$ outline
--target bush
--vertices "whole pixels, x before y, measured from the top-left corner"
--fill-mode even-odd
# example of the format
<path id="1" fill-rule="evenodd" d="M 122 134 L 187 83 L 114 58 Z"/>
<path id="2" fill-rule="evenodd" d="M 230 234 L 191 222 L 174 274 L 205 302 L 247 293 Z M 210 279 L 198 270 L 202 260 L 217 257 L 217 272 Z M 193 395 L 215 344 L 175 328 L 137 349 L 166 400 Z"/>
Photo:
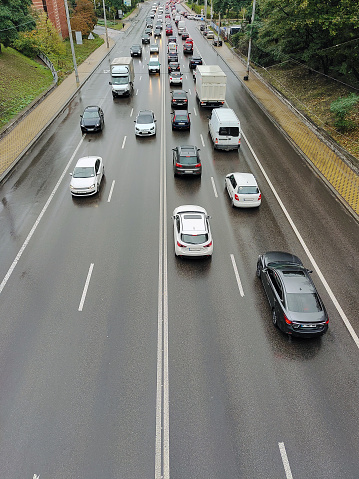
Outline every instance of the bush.
<path id="1" fill-rule="evenodd" d="M 359 101 L 359 96 L 352 92 L 348 97 L 340 98 L 331 103 L 330 110 L 335 116 L 335 120 L 334 124 L 337 129 L 342 132 L 350 131 L 356 128 L 355 122 L 348 117 L 354 107 Z"/>

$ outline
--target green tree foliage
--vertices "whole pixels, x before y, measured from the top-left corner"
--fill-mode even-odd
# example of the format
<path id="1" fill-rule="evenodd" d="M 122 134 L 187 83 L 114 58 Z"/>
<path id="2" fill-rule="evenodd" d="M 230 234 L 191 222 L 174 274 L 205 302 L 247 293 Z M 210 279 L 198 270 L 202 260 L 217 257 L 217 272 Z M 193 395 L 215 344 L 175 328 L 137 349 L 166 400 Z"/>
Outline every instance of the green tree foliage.
<path id="1" fill-rule="evenodd" d="M 17 38 L 20 31 L 27 31 L 33 29 L 35 25 L 35 22 L 31 15 L 29 7 L 32 5 L 32 0 L 0 0 L 0 53 L 1 51 L 1 43 L 6 47 L 10 46 L 13 41 Z"/>
<path id="2" fill-rule="evenodd" d="M 350 131 L 356 127 L 355 122 L 349 118 L 349 116 L 353 109 L 359 102 L 359 95 L 352 93 L 348 97 L 340 98 L 331 103 L 330 110 L 335 116 L 335 126 L 339 131 L 344 132 Z"/>
<path id="3" fill-rule="evenodd" d="M 91 0 L 78 0 L 75 9 L 74 7 L 74 12 L 71 18 L 71 26 L 72 30 L 77 31 L 81 31 L 83 35 L 88 35 L 93 29 L 97 22 L 97 18 L 95 13 L 94 4 Z"/>
<path id="4" fill-rule="evenodd" d="M 17 50 L 29 57 L 34 57 L 40 52 L 42 52 L 49 56 L 53 55 L 58 56 L 65 54 L 65 46 L 60 36 L 55 27 L 49 19 L 46 13 L 38 9 L 34 14 L 36 17 L 36 28 L 29 32 L 24 32 L 20 33 L 18 38 L 14 41 L 12 46 Z"/>
<path id="5" fill-rule="evenodd" d="M 359 3 L 351 0 L 261 0 L 259 4 L 258 13 L 261 22 L 257 31 L 256 46 L 261 52 L 260 59 L 267 58 L 267 64 L 292 58 L 304 62 L 310 67 L 321 70 L 326 74 L 335 71 L 349 71 L 359 79 L 358 67 L 359 29 Z"/>

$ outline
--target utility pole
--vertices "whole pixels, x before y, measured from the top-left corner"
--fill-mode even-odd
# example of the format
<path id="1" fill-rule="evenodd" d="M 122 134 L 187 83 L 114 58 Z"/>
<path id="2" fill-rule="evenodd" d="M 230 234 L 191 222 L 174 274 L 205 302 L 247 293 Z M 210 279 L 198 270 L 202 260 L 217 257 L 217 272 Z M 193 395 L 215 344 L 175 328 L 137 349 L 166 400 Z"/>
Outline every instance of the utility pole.
<path id="1" fill-rule="evenodd" d="M 79 77 L 77 67 L 76 59 L 73 42 L 71 25 L 69 15 L 67 0 L 63 0 L 65 1 L 65 9 L 68 27 L 69 32 L 69 36 L 72 54 L 74 67 L 76 82 L 78 85 L 79 83 Z"/>
<path id="2" fill-rule="evenodd" d="M 256 0 L 253 0 L 253 4 L 251 21 L 251 25 L 249 43 L 248 49 L 247 66 L 247 73 L 245 77 L 244 75 L 244 80 L 248 80 L 249 78 L 249 71 L 250 61 L 251 47 L 252 39 L 253 25 L 254 21 L 255 13 Z"/>
<path id="3" fill-rule="evenodd" d="M 107 27 L 106 13 L 105 6 L 105 0 L 103 0 L 103 7 L 104 19 L 105 27 L 106 43 L 108 49 L 109 47 L 109 43 Z"/>

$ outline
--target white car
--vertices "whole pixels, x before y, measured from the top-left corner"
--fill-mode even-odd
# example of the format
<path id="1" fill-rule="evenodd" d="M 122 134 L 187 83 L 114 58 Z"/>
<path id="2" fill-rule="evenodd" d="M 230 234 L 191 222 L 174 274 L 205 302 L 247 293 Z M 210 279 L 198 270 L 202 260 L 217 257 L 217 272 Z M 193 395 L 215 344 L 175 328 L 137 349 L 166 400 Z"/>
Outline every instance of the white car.
<path id="1" fill-rule="evenodd" d="M 153 111 L 149 110 L 141 110 L 138 114 L 135 121 L 135 136 L 151 136 L 156 135 L 156 120 Z"/>
<path id="2" fill-rule="evenodd" d="M 173 84 L 178 85 L 182 85 L 183 77 L 183 76 L 180 72 L 172 71 L 169 75 L 169 82 L 171 86 Z"/>
<path id="3" fill-rule="evenodd" d="M 97 156 L 88 156 L 79 159 L 74 169 L 73 173 L 69 173 L 72 177 L 70 184 L 70 191 L 73 196 L 83 196 L 96 194 L 99 190 L 101 182 L 104 175 L 104 165 L 101 157 Z"/>
<path id="4" fill-rule="evenodd" d="M 235 172 L 227 175 L 225 179 L 225 185 L 232 202 L 232 206 L 243 208 L 259 207 L 261 203 L 261 194 L 255 178 L 252 173 L 243 173 Z"/>
<path id="5" fill-rule="evenodd" d="M 205 209 L 199 206 L 191 205 L 184 205 L 176 208 L 173 213 L 174 238 L 175 252 L 175 256 L 211 256 L 213 253 L 213 241 L 210 229 L 209 221 L 210 217 L 207 213 Z"/>
<path id="6" fill-rule="evenodd" d="M 150 54 L 153 53 L 157 53 L 158 55 L 159 51 L 159 45 L 156 43 L 152 44 L 150 44 Z"/>

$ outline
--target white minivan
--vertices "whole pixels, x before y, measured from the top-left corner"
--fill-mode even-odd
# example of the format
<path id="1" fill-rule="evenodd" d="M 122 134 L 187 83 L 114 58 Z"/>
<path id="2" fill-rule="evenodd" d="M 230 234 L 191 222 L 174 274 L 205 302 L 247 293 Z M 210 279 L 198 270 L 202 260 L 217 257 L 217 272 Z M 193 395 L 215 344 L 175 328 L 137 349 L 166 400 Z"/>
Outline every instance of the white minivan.
<path id="1" fill-rule="evenodd" d="M 178 30 L 178 34 L 180 35 L 186 31 L 185 21 L 184 20 L 180 20 L 178 23 L 178 27 L 177 25 Z"/>
<path id="2" fill-rule="evenodd" d="M 240 122 L 233 110 L 228 108 L 216 108 L 212 110 L 212 114 L 209 121 L 209 132 L 213 142 L 214 149 L 221 149 L 225 150 L 238 149 L 240 146 L 241 133 Z"/>

